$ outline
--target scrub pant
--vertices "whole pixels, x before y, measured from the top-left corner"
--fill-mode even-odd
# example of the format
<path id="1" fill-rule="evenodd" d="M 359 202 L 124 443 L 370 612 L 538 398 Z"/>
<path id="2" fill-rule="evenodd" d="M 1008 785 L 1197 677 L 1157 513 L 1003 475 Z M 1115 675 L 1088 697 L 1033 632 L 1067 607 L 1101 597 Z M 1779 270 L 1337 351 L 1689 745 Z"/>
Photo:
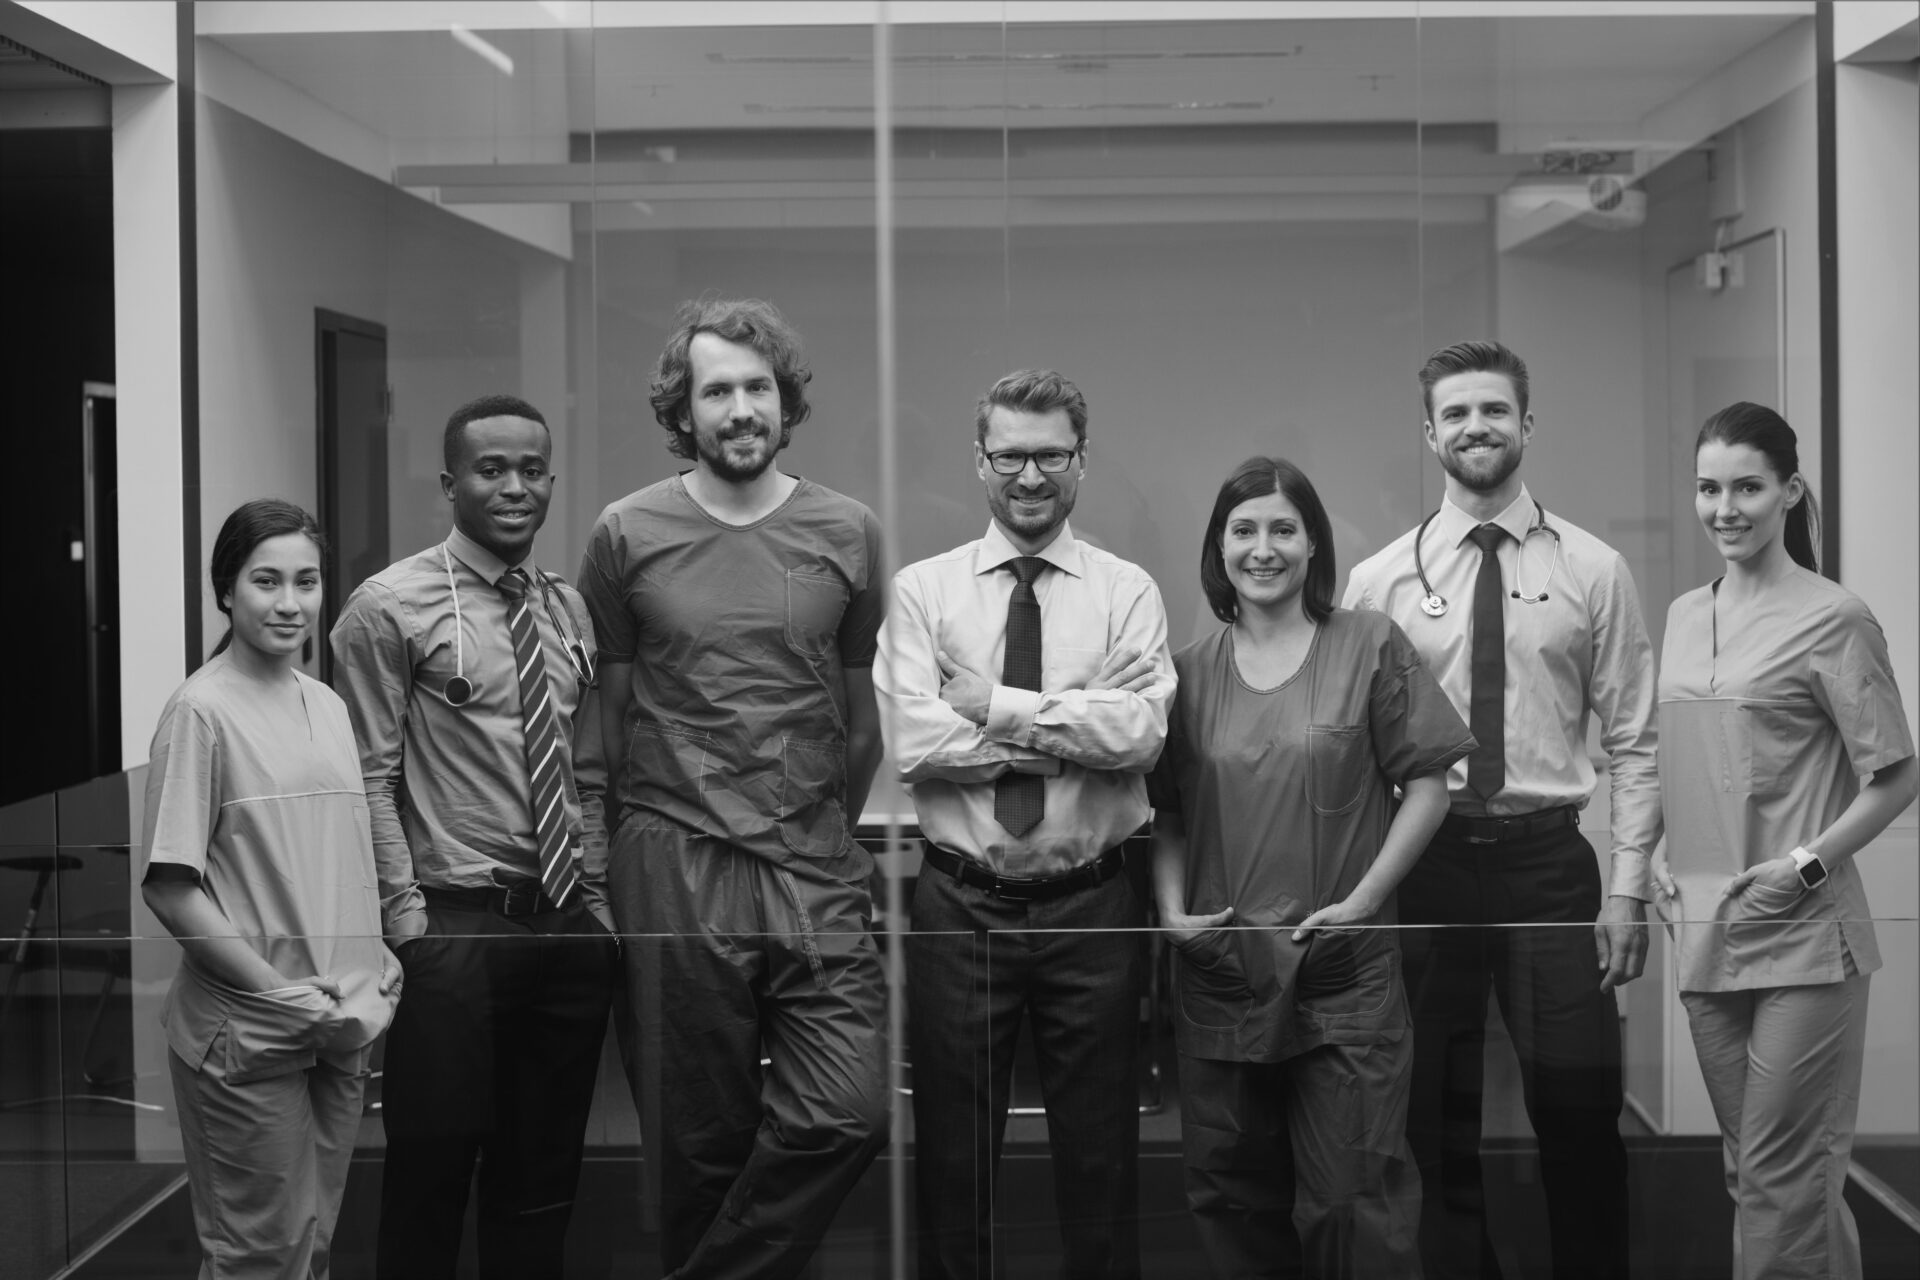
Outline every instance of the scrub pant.
<path id="1" fill-rule="evenodd" d="M 1397 1043 L 1321 1046 L 1281 1063 L 1258 1063 L 1179 1057 L 1187 1201 L 1215 1274 L 1224 1277 L 1302 1277 L 1384 1280 L 1421 1276 L 1417 1238 L 1421 1185 L 1404 1135 L 1412 1066 L 1412 1039 L 1403 1035 Z"/>
<path id="2" fill-rule="evenodd" d="M 428 892 L 428 932 L 398 950 L 405 974 L 404 993 L 388 1033 L 383 1082 L 386 1153 L 376 1267 L 382 1280 L 434 1280 L 454 1276 L 468 1195 L 478 1160 L 477 1252 L 481 1276 L 506 1280 L 542 1280 L 563 1276 L 565 1237 L 574 1201 L 612 990 L 615 944 L 576 897 L 567 908 L 509 917 L 482 906 L 451 904 Z"/>
<path id="3" fill-rule="evenodd" d="M 1053 899 L 1031 902 L 1003 900 L 927 866 L 918 877 L 906 958 L 915 1127 L 920 1280 L 984 1280 L 1005 1270 L 992 1248 L 994 1191 L 1008 1108 L 1014 1054 L 1023 1014 L 1031 1018 L 1063 1246 L 1058 1274 L 1078 1280 L 1139 1277 L 1137 1150 L 1140 933 L 1143 910 L 1127 874 Z"/>
<path id="4" fill-rule="evenodd" d="M 329 1276 L 331 1242 L 362 1110 L 369 1051 L 362 1050 L 348 1058 L 350 1069 L 326 1061 L 238 1084 L 227 1078 L 225 1053 L 217 1042 L 197 1071 L 172 1051 L 168 1056 L 178 1111 L 195 1225 L 202 1255 L 199 1280 L 321 1280 Z"/>
<path id="5" fill-rule="evenodd" d="M 1481 844 L 1437 834 L 1396 893 L 1403 925 L 1454 926 L 1403 929 L 1402 955 L 1414 1016 L 1414 1078 L 1408 1129 L 1422 1184 L 1421 1249 L 1428 1280 L 1480 1280 L 1502 1274 L 1487 1232 L 1480 1151 L 1486 1007 L 1491 986 L 1520 1062 L 1525 1107 L 1537 1139 L 1555 1280 L 1628 1275 L 1627 1166 L 1618 1122 L 1623 1103 L 1619 1018 L 1615 997 L 1600 991 L 1594 926 L 1603 899 L 1593 847 L 1573 827 L 1533 836 Z M 1544 928 L 1480 928 L 1460 926 L 1535 924 Z"/>
<path id="6" fill-rule="evenodd" d="M 803 1271 L 842 1203 L 888 1139 L 885 977 L 870 930 L 871 902 L 866 887 L 779 865 L 646 812 L 634 812 L 614 836 L 608 869 L 611 903 L 624 945 L 627 999 L 619 1014 L 622 1056 L 662 1196 L 662 1270 L 677 1278 L 790 1277 Z"/>
<path id="7" fill-rule="evenodd" d="M 1705 1082 L 1723 1135 L 1726 1184 L 1736 1206 L 1733 1274 L 1737 1280 L 1861 1280 L 1862 1264 L 1856 1224 L 1843 1198 L 1859 1103 L 1869 978 L 1859 974 L 1838 983 L 1718 992 L 1682 992 Z"/>

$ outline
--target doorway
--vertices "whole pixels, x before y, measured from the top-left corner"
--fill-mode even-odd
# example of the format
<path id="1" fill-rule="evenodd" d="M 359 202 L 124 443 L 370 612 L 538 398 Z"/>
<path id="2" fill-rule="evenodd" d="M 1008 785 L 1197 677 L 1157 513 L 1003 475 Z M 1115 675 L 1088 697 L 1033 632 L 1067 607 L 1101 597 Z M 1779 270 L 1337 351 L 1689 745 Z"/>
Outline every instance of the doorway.
<path id="1" fill-rule="evenodd" d="M 384 325 L 322 309 L 315 309 L 319 517 L 330 544 L 321 624 L 306 659 L 310 670 L 316 657 L 318 678 L 331 682 L 331 650 L 324 641 L 352 589 L 390 563 L 388 513 L 388 439 L 392 400 L 387 378 L 387 340 Z"/>

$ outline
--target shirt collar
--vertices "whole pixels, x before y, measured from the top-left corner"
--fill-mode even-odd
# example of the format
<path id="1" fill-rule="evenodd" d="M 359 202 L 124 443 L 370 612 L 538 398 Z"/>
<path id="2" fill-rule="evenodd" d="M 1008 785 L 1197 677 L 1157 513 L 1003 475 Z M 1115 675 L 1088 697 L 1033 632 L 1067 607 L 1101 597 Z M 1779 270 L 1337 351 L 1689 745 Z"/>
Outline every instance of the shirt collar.
<path id="1" fill-rule="evenodd" d="M 1444 497 L 1434 523 L 1446 546 L 1458 547 L 1481 523 L 1452 502 L 1450 497 Z M 1522 543 L 1535 518 L 1536 507 L 1533 499 L 1523 483 L 1519 493 L 1510 505 L 1488 522 L 1500 526 L 1518 543 Z"/>
<path id="2" fill-rule="evenodd" d="M 525 569 L 530 579 L 536 575 L 530 554 L 516 565 L 510 565 L 468 536 L 456 526 L 450 532 L 445 544 L 452 556 L 474 572 L 491 586 L 498 586 L 499 580 L 510 570 L 517 567 Z"/>
<path id="3" fill-rule="evenodd" d="M 993 572 L 1025 554 L 1013 546 L 997 522 L 993 520 L 978 547 L 973 566 L 976 575 Z M 1038 558 L 1075 577 L 1083 577 L 1082 549 L 1068 522 L 1063 521 L 1057 536 L 1037 554 Z"/>

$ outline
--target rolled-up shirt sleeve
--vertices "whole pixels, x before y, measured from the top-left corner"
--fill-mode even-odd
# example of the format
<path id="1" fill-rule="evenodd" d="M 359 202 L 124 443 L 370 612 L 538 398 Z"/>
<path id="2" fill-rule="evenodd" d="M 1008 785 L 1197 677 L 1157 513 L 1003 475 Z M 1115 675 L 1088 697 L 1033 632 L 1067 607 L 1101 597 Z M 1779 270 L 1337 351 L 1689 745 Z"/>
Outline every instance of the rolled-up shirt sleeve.
<path id="1" fill-rule="evenodd" d="M 909 784 L 931 778 L 963 783 L 989 781 L 1016 767 L 1022 772 L 1057 772 L 1058 761 L 1045 753 L 993 739 L 940 698 L 942 681 L 933 629 L 918 578 L 910 570 L 895 577 L 890 610 L 881 631 L 873 678 L 882 713 L 882 730 L 902 782 Z"/>
<path id="2" fill-rule="evenodd" d="M 1159 757 L 1167 733 L 1168 713 L 1176 685 L 1163 605 L 1156 584 L 1142 572 L 1134 572 L 1116 586 L 1108 655 L 1127 650 L 1151 656 L 1155 669 L 1148 687 L 1140 692 L 1068 688 L 1033 691 L 995 686 L 984 733 L 987 737 L 1045 753 L 1091 769 L 1147 773 Z"/>
<path id="3" fill-rule="evenodd" d="M 1651 859 L 1663 830 L 1656 752 L 1657 677 L 1655 659 L 1631 574 L 1623 558 L 1615 554 L 1611 573 L 1599 575 L 1590 589 L 1589 606 L 1594 623 L 1589 703 L 1599 715 L 1601 744 L 1610 761 L 1612 860 L 1610 894 L 1647 901 L 1651 899 Z"/>
<path id="4" fill-rule="evenodd" d="M 383 925 L 389 937 L 398 936 L 397 922 L 426 909 L 399 811 L 399 793 L 403 774 L 405 731 L 414 665 L 414 646 L 397 600 L 384 587 L 368 582 L 353 594 L 331 634 L 335 690 L 346 704 L 359 751 L 382 906 Z"/>

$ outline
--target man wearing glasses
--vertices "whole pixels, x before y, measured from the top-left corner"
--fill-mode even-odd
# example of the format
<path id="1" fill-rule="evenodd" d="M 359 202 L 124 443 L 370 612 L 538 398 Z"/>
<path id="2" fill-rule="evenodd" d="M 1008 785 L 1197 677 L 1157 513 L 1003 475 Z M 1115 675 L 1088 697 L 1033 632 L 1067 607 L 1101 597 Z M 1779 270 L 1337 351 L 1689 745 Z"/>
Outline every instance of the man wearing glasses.
<path id="1" fill-rule="evenodd" d="M 992 1196 L 1020 1021 L 1031 1017 L 1063 1236 L 1062 1274 L 1078 1277 L 1138 1277 L 1136 1063 L 1139 945 L 1142 906 L 1122 866 L 1120 845 L 1148 816 L 1144 777 L 1160 753 L 1175 684 L 1160 593 L 1145 571 L 1077 539 L 1067 523 L 1086 464 L 1086 403 L 1073 383 L 1048 370 L 1006 375 L 977 403 L 975 460 L 993 519 L 984 537 L 899 572 L 874 674 L 891 750 L 913 797 L 924 838 L 907 960 L 921 1277 L 990 1277 Z"/>

